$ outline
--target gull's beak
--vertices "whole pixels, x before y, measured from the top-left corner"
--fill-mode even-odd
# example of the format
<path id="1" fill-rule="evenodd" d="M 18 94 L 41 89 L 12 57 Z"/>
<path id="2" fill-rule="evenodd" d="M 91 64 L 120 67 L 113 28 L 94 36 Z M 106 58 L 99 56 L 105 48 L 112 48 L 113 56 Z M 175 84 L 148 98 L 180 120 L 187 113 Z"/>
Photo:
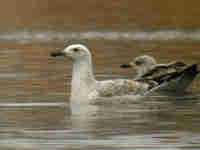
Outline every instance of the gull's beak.
<path id="1" fill-rule="evenodd" d="M 127 64 L 122 64 L 121 63 L 120 68 L 134 68 L 135 66 L 136 65 L 132 62 L 131 62 Z"/>
<path id="2" fill-rule="evenodd" d="M 65 56 L 65 53 L 61 51 L 57 52 L 54 52 L 50 53 L 50 56 L 54 57 L 59 56 Z"/>
<path id="3" fill-rule="evenodd" d="M 129 64 L 122 64 L 121 63 L 120 68 L 130 68 L 133 67 Z"/>

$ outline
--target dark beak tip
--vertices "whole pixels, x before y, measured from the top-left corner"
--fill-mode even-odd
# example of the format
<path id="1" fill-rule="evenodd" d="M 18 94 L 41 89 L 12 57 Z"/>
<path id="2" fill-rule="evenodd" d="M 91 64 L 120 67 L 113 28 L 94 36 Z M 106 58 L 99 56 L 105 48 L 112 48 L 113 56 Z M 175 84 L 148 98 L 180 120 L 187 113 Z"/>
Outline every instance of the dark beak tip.
<path id="1" fill-rule="evenodd" d="M 50 53 L 51 58 L 52 57 L 56 57 L 56 53 L 52 53 L 54 52 Z"/>
<path id="2" fill-rule="evenodd" d="M 54 57 L 58 56 L 58 54 L 54 52 L 50 53 L 51 58 L 52 57 Z"/>
<path id="3" fill-rule="evenodd" d="M 54 52 L 50 53 L 51 58 L 52 57 L 63 56 L 65 55 L 61 52 Z"/>
<path id="4" fill-rule="evenodd" d="M 121 63 L 120 68 L 129 68 L 132 67 L 128 64 L 122 64 Z"/>

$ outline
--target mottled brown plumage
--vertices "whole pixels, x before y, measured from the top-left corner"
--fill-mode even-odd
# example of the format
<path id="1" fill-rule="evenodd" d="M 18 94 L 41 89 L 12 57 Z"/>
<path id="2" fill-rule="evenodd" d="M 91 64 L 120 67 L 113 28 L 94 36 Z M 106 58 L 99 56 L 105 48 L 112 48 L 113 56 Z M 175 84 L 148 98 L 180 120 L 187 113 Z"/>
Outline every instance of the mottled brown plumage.
<path id="1" fill-rule="evenodd" d="M 167 89 L 173 91 L 184 92 L 184 90 L 188 87 L 199 72 L 196 64 L 192 65 L 187 65 L 181 61 L 177 61 L 167 64 L 157 64 L 154 58 L 150 56 L 138 56 L 140 57 L 136 57 L 134 61 L 130 62 L 129 64 L 125 64 L 121 65 L 121 68 L 128 68 L 133 67 L 136 71 L 136 78 L 133 79 L 136 81 L 147 83 L 154 83 L 152 84 L 152 88 L 153 88 L 159 85 L 161 85 L 165 82 L 166 87 L 162 89 Z M 182 83 L 178 83 L 179 79 Z M 173 86 L 169 85 L 173 83 Z"/>

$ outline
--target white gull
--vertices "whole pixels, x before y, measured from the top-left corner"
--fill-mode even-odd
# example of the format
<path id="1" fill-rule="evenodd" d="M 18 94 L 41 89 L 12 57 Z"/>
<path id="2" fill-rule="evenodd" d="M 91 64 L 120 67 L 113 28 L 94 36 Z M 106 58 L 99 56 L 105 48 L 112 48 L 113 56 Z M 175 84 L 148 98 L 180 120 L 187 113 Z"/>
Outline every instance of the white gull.
<path id="1" fill-rule="evenodd" d="M 102 98 L 107 98 L 119 96 L 132 95 L 142 94 L 149 90 L 152 87 L 148 83 L 131 80 L 125 79 L 118 79 L 112 80 L 98 81 L 96 80 L 93 72 L 92 63 L 92 57 L 89 48 L 88 49 L 85 45 L 79 44 L 74 44 L 66 47 L 65 47 L 63 51 L 51 53 L 51 56 L 66 56 L 72 58 L 72 65 L 73 63 L 72 72 L 71 93 L 71 98 L 70 96 L 71 103 L 91 103 L 97 99 Z"/>

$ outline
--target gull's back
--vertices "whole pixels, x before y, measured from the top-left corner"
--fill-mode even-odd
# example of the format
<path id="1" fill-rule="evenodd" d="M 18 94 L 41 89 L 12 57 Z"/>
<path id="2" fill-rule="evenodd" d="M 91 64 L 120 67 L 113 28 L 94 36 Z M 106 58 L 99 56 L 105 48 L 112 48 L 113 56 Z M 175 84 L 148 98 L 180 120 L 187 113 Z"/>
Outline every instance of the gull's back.
<path id="1" fill-rule="evenodd" d="M 158 83 L 159 84 L 160 84 L 165 81 L 169 79 L 174 76 L 178 75 L 181 72 L 188 67 L 187 65 L 180 61 L 178 61 L 168 64 L 161 64 L 153 65 L 155 66 L 136 80 L 152 80 Z"/>
<path id="2" fill-rule="evenodd" d="M 108 97 L 115 96 L 130 95 L 130 94 L 134 95 L 138 94 L 142 94 L 149 90 L 150 86 L 148 83 L 139 82 L 134 80 L 118 79 L 114 79 L 116 80 L 112 80 L 100 81 L 96 84 L 98 85 L 97 92 L 98 92 L 100 97 Z"/>

